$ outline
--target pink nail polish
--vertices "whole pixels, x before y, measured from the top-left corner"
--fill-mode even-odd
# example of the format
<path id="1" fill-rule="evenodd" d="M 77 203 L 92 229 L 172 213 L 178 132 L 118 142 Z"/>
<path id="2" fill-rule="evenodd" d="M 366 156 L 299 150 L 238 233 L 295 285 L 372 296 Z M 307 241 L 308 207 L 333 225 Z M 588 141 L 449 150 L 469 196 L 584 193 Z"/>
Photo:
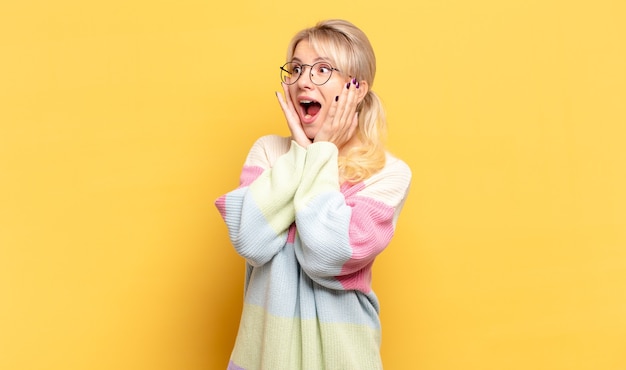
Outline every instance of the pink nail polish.
<path id="1" fill-rule="evenodd" d="M 336 96 L 335 99 L 336 103 L 338 101 L 339 97 L 340 96 Z"/>
<path id="2" fill-rule="evenodd" d="M 350 82 L 348 82 L 346 86 L 346 87 L 348 90 L 350 86 Z"/>
<path id="3" fill-rule="evenodd" d="M 360 85 L 358 81 L 355 86 L 357 89 L 358 89 Z"/>

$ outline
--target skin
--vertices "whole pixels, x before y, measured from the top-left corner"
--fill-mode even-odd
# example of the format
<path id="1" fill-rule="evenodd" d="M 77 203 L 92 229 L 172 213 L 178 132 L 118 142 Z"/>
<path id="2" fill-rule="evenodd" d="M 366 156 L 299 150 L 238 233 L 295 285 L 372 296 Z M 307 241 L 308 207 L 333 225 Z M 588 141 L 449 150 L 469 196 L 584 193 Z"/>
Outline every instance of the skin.
<path id="1" fill-rule="evenodd" d="M 315 142 L 326 141 L 335 144 L 339 150 L 339 154 L 345 153 L 351 146 L 358 143 L 358 138 L 355 134 L 358 123 L 357 105 L 364 97 L 368 90 L 368 84 L 365 80 L 357 81 L 335 70 L 329 81 L 321 86 L 313 84 L 310 78 L 310 68 L 306 66 L 303 75 L 292 85 L 282 84 L 284 97 L 280 93 L 276 93 L 279 103 L 284 114 L 293 140 L 305 148 Z M 330 58 L 317 54 L 306 39 L 298 43 L 294 53 L 293 60 L 303 64 L 311 65 L 321 60 L 330 62 Z M 308 122 L 300 105 L 300 100 L 313 100 L 321 103 L 321 109 L 312 122 Z"/>

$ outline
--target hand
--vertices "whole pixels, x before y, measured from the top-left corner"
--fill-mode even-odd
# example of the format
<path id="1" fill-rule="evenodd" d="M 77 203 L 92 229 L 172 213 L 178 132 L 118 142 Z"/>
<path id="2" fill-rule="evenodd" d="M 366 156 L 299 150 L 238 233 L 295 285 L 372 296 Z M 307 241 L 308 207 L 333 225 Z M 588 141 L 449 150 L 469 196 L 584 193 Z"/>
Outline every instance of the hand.
<path id="1" fill-rule="evenodd" d="M 284 98 L 279 92 L 275 92 L 280 105 L 286 118 L 291 135 L 293 140 L 301 146 L 307 148 L 312 142 L 306 135 L 303 129 L 297 112 L 291 100 L 288 87 L 283 83 L 281 83 L 285 96 Z"/>
<path id="2" fill-rule="evenodd" d="M 356 110 L 358 104 L 359 90 L 359 83 L 354 79 L 347 84 L 340 95 L 336 97 L 330 108 L 326 119 L 316 136 L 314 142 L 323 141 L 333 142 L 339 149 L 353 137 L 355 131 L 358 126 L 358 113 Z"/>

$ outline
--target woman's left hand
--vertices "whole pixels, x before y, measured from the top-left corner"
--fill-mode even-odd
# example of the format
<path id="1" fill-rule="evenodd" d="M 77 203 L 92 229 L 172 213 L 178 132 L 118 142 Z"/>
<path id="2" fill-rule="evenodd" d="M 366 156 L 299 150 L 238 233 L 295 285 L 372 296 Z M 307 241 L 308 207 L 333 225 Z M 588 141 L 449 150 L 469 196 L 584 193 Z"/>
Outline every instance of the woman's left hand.
<path id="1" fill-rule="evenodd" d="M 355 131 L 358 126 L 358 113 L 356 110 L 358 104 L 359 90 L 358 83 L 353 78 L 346 86 L 340 95 L 336 97 L 330 108 L 326 119 L 316 136 L 313 142 L 326 141 L 333 142 L 339 149 L 353 137 Z"/>

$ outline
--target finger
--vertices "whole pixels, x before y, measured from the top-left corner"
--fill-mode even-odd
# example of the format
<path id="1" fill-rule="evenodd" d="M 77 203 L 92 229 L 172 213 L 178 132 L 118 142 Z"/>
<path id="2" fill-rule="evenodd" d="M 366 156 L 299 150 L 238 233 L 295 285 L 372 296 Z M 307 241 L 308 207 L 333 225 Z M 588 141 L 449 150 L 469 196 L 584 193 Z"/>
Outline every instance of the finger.
<path id="1" fill-rule="evenodd" d="M 346 121 L 346 125 L 344 133 L 346 135 L 344 139 L 345 141 L 349 141 L 355 134 L 358 128 L 359 120 L 359 114 L 357 110 L 359 102 L 359 83 L 354 79 L 352 80 L 354 88 L 350 92 L 347 98 L 346 108 L 344 117 Z"/>
<path id="2" fill-rule="evenodd" d="M 291 99 L 288 87 L 285 83 L 281 83 L 281 85 L 283 89 L 284 96 L 282 96 L 277 91 L 276 94 L 277 96 L 285 114 L 297 114 L 294 106 Z"/>
<path id="3" fill-rule="evenodd" d="M 275 93 L 282 110 L 285 112 L 288 108 L 286 103 L 282 95 L 277 90 Z"/>
<path id="4" fill-rule="evenodd" d="M 342 116 L 340 117 L 340 121 L 348 125 L 352 123 L 356 110 L 358 94 L 358 85 L 354 79 L 348 83 L 346 95 L 345 102 L 342 112 Z"/>
<path id="5" fill-rule="evenodd" d="M 281 85 L 283 89 L 284 96 L 284 100 L 286 101 L 288 107 L 295 110 L 294 106 L 293 105 L 292 100 L 290 96 L 290 92 L 287 84 L 283 83 L 281 83 Z"/>
<path id="6" fill-rule="evenodd" d="M 350 91 L 349 90 L 350 85 L 347 83 L 340 93 L 340 95 L 335 97 L 335 102 L 332 103 L 325 125 L 328 131 L 329 137 L 333 137 L 331 140 L 337 137 L 337 130 L 341 128 L 342 124 L 342 120 L 345 115 L 346 105 Z"/>
<path id="7" fill-rule="evenodd" d="M 291 100 L 288 95 L 288 90 L 287 93 L 287 97 L 283 97 L 278 91 L 276 94 L 277 98 L 287 121 L 288 127 L 291 133 L 292 139 L 296 141 L 300 146 L 306 147 L 312 142 L 306 135 L 300 123 L 299 117 L 297 113 L 293 107 Z"/>
<path id="8" fill-rule="evenodd" d="M 285 85 L 286 84 L 282 84 L 285 95 L 284 98 L 279 92 L 275 92 L 278 99 L 282 109 L 289 123 L 293 123 L 289 121 L 295 120 L 298 121 L 297 123 L 299 124 L 299 118 L 296 111 L 294 106 L 290 98 L 289 92 Z"/>
<path id="9" fill-rule="evenodd" d="M 359 118 L 358 117 L 358 112 L 355 112 L 355 114 L 350 125 L 348 135 L 348 140 L 355 134 L 356 130 L 358 127 Z"/>
<path id="10" fill-rule="evenodd" d="M 299 125 L 299 119 L 296 112 L 292 108 L 289 103 L 289 100 L 286 100 L 280 93 L 276 92 L 277 98 L 282 109 L 288 124 L 290 127 Z"/>
<path id="11" fill-rule="evenodd" d="M 284 115 L 287 120 L 287 123 L 291 126 L 293 122 L 294 118 L 297 114 L 294 110 L 290 107 L 289 100 L 287 100 L 278 92 L 276 92 L 276 94 L 279 104 Z"/>
<path id="12" fill-rule="evenodd" d="M 342 113 L 338 115 L 339 120 L 343 118 L 345 114 L 345 112 L 349 105 L 350 96 L 351 92 L 351 88 L 353 88 L 352 81 L 351 81 L 346 84 L 346 85 L 342 92 L 339 103 L 340 103 L 340 113 Z"/>
<path id="13" fill-rule="evenodd" d="M 334 102 L 332 102 L 327 115 L 326 121 L 332 126 L 332 124 L 337 114 L 338 109 L 339 105 L 339 96 L 335 96 Z"/>

